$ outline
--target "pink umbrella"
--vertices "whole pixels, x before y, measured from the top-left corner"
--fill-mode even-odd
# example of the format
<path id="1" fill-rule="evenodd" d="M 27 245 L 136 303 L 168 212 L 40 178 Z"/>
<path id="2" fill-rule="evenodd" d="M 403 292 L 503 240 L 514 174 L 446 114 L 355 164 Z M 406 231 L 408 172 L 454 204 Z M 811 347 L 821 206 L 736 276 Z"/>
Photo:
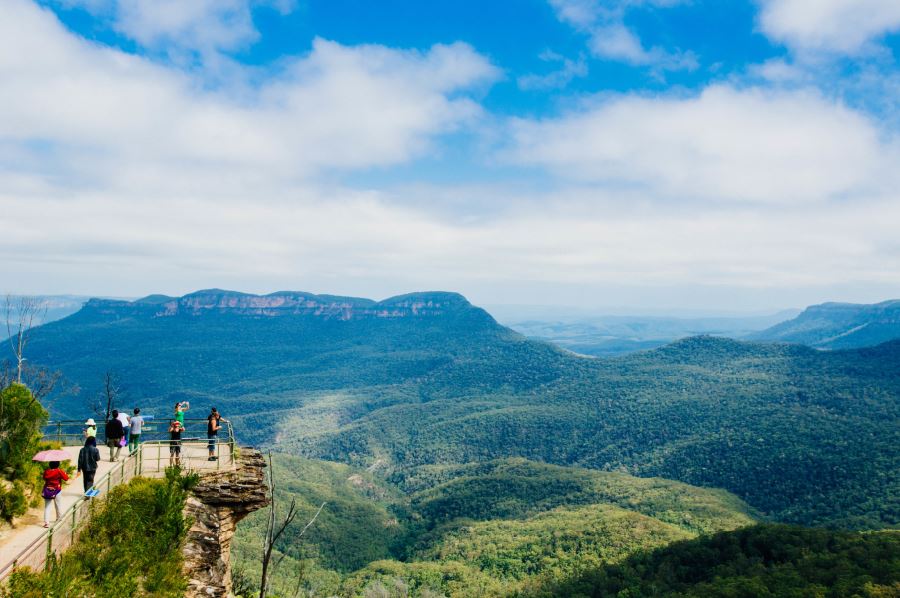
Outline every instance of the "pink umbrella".
<path id="1" fill-rule="evenodd" d="M 35 461 L 44 462 L 63 461 L 72 459 L 66 451 L 57 449 L 49 450 L 42 451 L 33 456 L 32 460 Z"/>

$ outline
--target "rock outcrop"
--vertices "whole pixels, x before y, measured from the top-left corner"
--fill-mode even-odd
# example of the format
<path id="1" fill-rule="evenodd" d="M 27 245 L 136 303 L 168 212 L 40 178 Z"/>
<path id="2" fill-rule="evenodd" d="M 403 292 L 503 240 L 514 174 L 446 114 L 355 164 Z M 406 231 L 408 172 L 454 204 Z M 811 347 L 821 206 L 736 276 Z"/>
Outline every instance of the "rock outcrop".
<path id="1" fill-rule="evenodd" d="M 266 506 L 268 501 L 264 479 L 265 460 L 257 450 L 243 448 L 234 471 L 203 474 L 200 482 L 186 502 L 185 514 L 192 522 L 183 551 L 185 559 L 185 574 L 188 580 L 187 598 L 225 598 L 231 595 L 230 545 L 237 523 L 250 513 Z"/>
<path id="2" fill-rule="evenodd" d="M 86 303 L 82 315 L 94 314 L 103 316 L 148 318 L 201 316 L 208 314 L 225 314 L 258 317 L 304 316 L 327 320 L 382 319 L 437 317 L 460 310 L 472 309 L 471 304 L 459 294 L 444 292 L 428 292 L 403 295 L 376 302 L 369 299 L 326 295 L 316 295 L 302 292 L 284 291 L 262 296 L 214 289 L 195 292 L 178 298 L 155 295 L 134 301 L 92 299 Z"/>

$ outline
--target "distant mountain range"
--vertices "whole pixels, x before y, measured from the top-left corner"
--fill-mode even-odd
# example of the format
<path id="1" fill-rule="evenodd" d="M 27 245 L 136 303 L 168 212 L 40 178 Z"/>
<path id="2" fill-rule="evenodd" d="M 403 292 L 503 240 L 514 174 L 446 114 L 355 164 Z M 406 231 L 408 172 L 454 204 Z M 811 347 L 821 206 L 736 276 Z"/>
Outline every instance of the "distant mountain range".
<path id="1" fill-rule="evenodd" d="M 735 338 L 742 338 L 798 315 L 800 310 L 785 310 L 773 314 L 736 317 L 700 317 L 684 318 L 653 316 L 597 316 L 554 314 L 551 319 L 550 312 L 544 312 L 544 316 L 524 319 L 509 316 L 503 320 L 509 327 L 528 337 L 548 341 L 568 350 L 585 355 L 607 357 L 656 348 L 686 337 L 701 335 L 710 335 Z"/>
<path id="2" fill-rule="evenodd" d="M 81 390 L 81 394 L 54 397 L 53 416 L 84 418 L 107 370 L 117 372 L 125 389 L 120 405 L 165 417 L 176 400 L 189 399 L 200 417 L 214 404 L 233 421 L 241 438 L 308 456 L 369 467 L 403 487 L 432 469 L 510 457 L 646 476 L 658 476 L 734 492 L 763 514 L 783 521 L 862 527 L 898 525 L 900 477 L 900 340 L 861 350 L 823 352 L 800 346 L 749 343 L 706 336 L 688 338 L 652 351 L 605 360 L 578 357 L 543 342 L 532 341 L 500 324 L 456 293 L 417 293 L 380 301 L 285 292 L 262 297 L 211 289 L 176 298 L 158 296 L 132 302 L 95 300 L 75 314 L 34 330 L 28 359 L 58 369 Z"/>
<path id="3" fill-rule="evenodd" d="M 584 316 L 562 317 L 558 315 L 524 319 L 507 316 L 503 321 L 512 328 L 528 337 L 548 341 L 573 352 L 600 357 L 616 356 L 660 347 L 682 338 L 699 335 L 709 335 L 754 341 L 801 344 L 820 349 L 847 349 L 871 346 L 900 338 L 900 299 L 874 304 L 827 303 L 809 307 L 803 311 L 787 310 L 763 316 L 682 318 L 643 316 Z"/>
<path id="4" fill-rule="evenodd" d="M 746 337 L 751 340 L 772 341 L 802 344 L 821 349 L 844 349 L 871 346 L 895 339 L 900 338 L 900 299 L 874 304 L 826 303 L 809 307 L 795 318 Z"/>

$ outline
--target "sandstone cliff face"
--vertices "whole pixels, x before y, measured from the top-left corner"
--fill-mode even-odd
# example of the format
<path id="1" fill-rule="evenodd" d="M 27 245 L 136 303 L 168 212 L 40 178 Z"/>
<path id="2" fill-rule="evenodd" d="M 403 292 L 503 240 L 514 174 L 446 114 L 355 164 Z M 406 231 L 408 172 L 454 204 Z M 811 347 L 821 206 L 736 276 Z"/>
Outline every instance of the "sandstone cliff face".
<path id="1" fill-rule="evenodd" d="M 266 506 L 268 502 L 264 480 L 265 461 L 258 451 L 244 448 L 235 471 L 204 474 L 200 483 L 186 502 L 185 514 L 192 522 L 183 551 L 185 559 L 185 574 L 188 580 L 187 598 L 225 598 L 231 595 L 230 545 L 237 523 L 250 513 Z"/>
<path id="2" fill-rule="evenodd" d="M 455 293 L 435 292 L 404 295 L 377 302 L 368 299 L 311 294 L 300 292 L 280 292 L 262 296 L 219 290 L 197 291 L 179 298 L 164 297 L 134 301 L 97 300 L 93 299 L 86 304 L 87 311 L 119 317 L 150 317 L 197 316 L 210 313 L 231 314 L 260 317 L 295 316 L 305 316 L 331 320 L 349 320 L 353 319 L 427 317 L 440 316 L 459 308 L 471 307 L 465 298 Z"/>

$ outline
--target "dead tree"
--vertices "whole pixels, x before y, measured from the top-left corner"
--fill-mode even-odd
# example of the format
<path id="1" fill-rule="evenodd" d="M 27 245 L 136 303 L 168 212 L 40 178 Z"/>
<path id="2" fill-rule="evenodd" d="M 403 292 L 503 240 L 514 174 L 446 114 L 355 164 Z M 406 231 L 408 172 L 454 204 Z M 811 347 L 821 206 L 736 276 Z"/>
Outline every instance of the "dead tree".
<path id="1" fill-rule="evenodd" d="M 104 380 L 103 389 L 98 397 L 91 406 L 93 410 L 98 417 L 103 417 L 105 421 L 109 421 L 112 411 L 119 399 L 121 392 L 121 388 L 118 381 L 118 378 L 114 372 L 107 370 L 104 375 Z"/>
<path id="2" fill-rule="evenodd" d="M 268 456 L 268 468 L 267 472 L 270 502 L 262 558 L 262 568 L 259 598 L 266 598 L 269 590 L 270 575 L 280 565 L 284 558 L 284 554 L 273 564 L 271 563 L 273 550 L 277 541 L 294 520 L 298 514 L 296 507 L 296 499 L 292 497 L 287 513 L 281 522 L 277 523 L 276 501 L 275 492 L 276 485 L 271 451 Z M 326 504 L 324 501 L 315 514 L 309 521 L 297 537 L 299 539 L 313 524 Z M 298 582 L 298 591 L 302 579 L 302 575 Z"/>
<path id="3" fill-rule="evenodd" d="M 16 359 L 17 367 L 16 381 L 21 384 L 23 373 L 24 353 L 31 331 L 35 324 L 41 321 L 46 313 L 46 308 L 38 297 L 28 296 L 20 296 L 16 298 L 8 294 L 6 298 L 5 306 L 6 324 L 8 340 Z"/>

